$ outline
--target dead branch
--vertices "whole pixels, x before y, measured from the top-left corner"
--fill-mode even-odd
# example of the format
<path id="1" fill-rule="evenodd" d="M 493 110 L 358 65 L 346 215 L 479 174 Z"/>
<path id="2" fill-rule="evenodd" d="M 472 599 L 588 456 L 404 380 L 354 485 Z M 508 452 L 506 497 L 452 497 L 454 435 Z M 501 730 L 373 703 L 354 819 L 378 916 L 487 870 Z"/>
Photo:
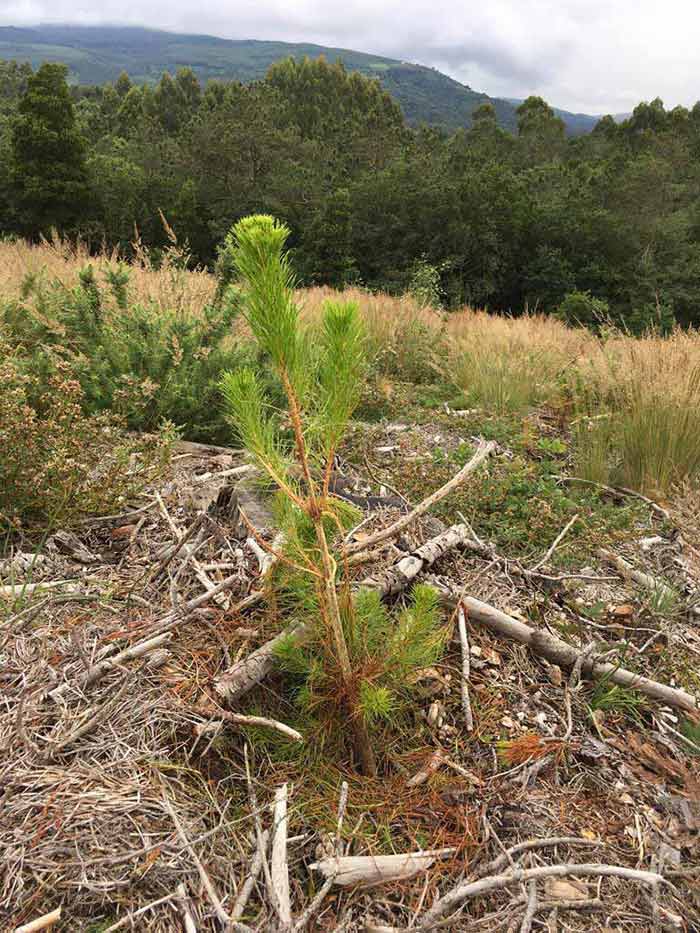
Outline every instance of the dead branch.
<path id="1" fill-rule="evenodd" d="M 43 930 L 57 922 L 61 917 L 62 908 L 59 907 L 48 913 L 43 915 L 28 923 L 15 928 L 14 933 L 35 933 L 38 931 Z"/>
<path id="2" fill-rule="evenodd" d="M 401 880 L 406 880 L 431 867 L 436 858 L 454 855 L 457 850 L 453 847 L 438 850 L 388 855 L 366 856 L 348 856 L 325 858 L 311 864 L 309 868 L 320 871 L 326 878 L 332 877 L 334 885 L 347 886 L 358 884 L 370 886 Z"/>
<path id="3" fill-rule="evenodd" d="M 187 837 L 178 816 L 169 799 L 164 794 L 163 799 L 164 805 L 175 825 L 178 835 L 189 854 L 198 871 L 201 880 L 219 920 L 227 930 L 231 924 L 231 921 L 222 904 L 208 874 Z"/>
<path id="4" fill-rule="evenodd" d="M 624 579 L 632 581 L 651 591 L 672 598 L 676 597 L 675 591 L 664 582 L 641 571 L 633 567 L 630 563 L 620 556 L 601 548 L 598 552 L 599 556 L 605 561 L 615 567 L 617 571 Z"/>
<path id="5" fill-rule="evenodd" d="M 124 927 L 129 926 L 133 929 L 133 922 L 135 918 L 162 904 L 171 902 L 179 896 L 177 892 L 167 894 L 138 909 L 127 914 L 118 921 L 105 929 L 102 933 L 111 933 Z"/>
<path id="6" fill-rule="evenodd" d="M 466 625 L 466 612 L 463 603 L 460 602 L 457 612 L 458 618 L 458 628 L 460 640 L 462 656 L 462 666 L 461 689 L 462 705 L 465 718 L 465 727 L 468 732 L 473 731 L 474 727 L 472 710 L 469 692 L 470 666 L 470 648 L 468 640 Z"/>
<path id="7" fill-rule="evenodd" d="M 272 639 L 265 643 L 252 654 L 238 662 L 215 681 L 214 688 L 219 696 L 229 701 L 241 696 L 250 690 L 263 680 L 272 670 L 277 647 L 290 637 L 296 640 L 301 640 L 306 630 L 306 625 L 300 624 L 280 633 Z"/>
<path id="8" fill-rule="evenodd" d="M 256 847 L 254 856 L 251 862 L 249 873 L 241 887 L 240 891 L 231 911 L 231 918 L 233 922 L 239 921 L 243 914 L 256 882 L 261 870 L 264 856 L 266 850 L 269 837 L 269 831 L 263 831 L 260 841 L 256 840 Z"/>
<path id="9" fill-rule="evenodd" d="M 481 442 L 473 456 L 461 470 L 445 484 L 425 499 L 411 511 L 386 528 L 378 531 L 362 541 L 349 543 L 344 549 L 344 555 L 349 556 L 358 552 L 370 549 L 380 543 L 396 536 L 421 515 L 428 511 L 431 507 L 444 498 L 465 481 L 467 477 L 485 461 L 496 449 L 495 441 L 486 443 Z"/>
<path id="10" fill-rule="evenodd" d="M 159 648 L 170 640 L 170 632 L 165 632 L 154 637 L 150 637 L 135 644 L 113 656 L 97 663 L 74 682 L 68 681 L 48 692 L 47 696 L 57 702 L 68 692 L 72 690 L 79 692 L 95 683 L 112 670 L 117 669 L 127 661 L 141 657 Z"/>
<path id="11" fill-rule="evenodd" d="M 273 816 L 270 868 L 270 874 L 272 883 L 271 898 L 280 922 L 279 929 L 281 933 L 288 933 L 292 926 L 292 920 L 287 853 L 287 801 L 288 789 L 286 783 L 276 789 Z"/>
<path id="12" fill-rule="evenodd" d="M 527 646 L 534 653 L 563 668 L 572 668 L 580 658 L 581 654 L 579 650 L 558 638 L 544 631 L 534 629 L 495 608 L 472 597 L 465 597 L 464 601 L 470 620 L 479 624 L 500 636 Z M 659 702 L 692 712 L 700 708 L 696 699 L 685 691 L 657 682 L 611 663 L 602 663 L 587 657 L 582 664 L 582 673 L 591 678 L 608 678 L 611 682 L 637 691 Z M 432 579 L 430 583 L 440 591 L 447 606 L 454 608 L 462 597 L 457 589 L 440 580 Z"/>
<path id="13" fill-rule="evenodd" d="M 179 906 L 183 916 L 183 922 L 186 933 L 197 933 L 195 923 L 191 913 L 189 902 L 184 883 L 180 883 L 176 890 L 176 894 Z"/>
<path id="14" fill-rule="evenodd" d="M 600 864 L 558 864 L 525 869 L 515 869 L 508 873 L 493 875 L 474 881 L 460 884 L 442 897 L 429 909 L 416 929 L 421 931 L 429 929 L 446 914 L 454 910 L 467 899 L 522 882 L 527 882 L 549 877 L 582 876 L 604 877 L 608 876 L 619 877 L 649 885 L 670 884 L 662 876 L 654 872 L 638 870 L 616 865 Z"/>
<path id="15" fill-rule="evenodd" d="M 466 524 L 460 523 L 450 527 L 418 548 L 412 553 L 402 558 L 388 570 L 376 576 L 368 577 L 359 585 L 380 591 L 381 596 L 386 596 L 401 592 L 425 569 L 453 549 L 464 546 L 472 540 L 472 534 Z"/>
<path id="16" fill-rule="evenodd" d="M 220 707 L 197 706 L 194 711 L 203 717 L 211 719 L 213 725 L 217 719 L 239 725 L 258 726 L 273 729 L 288 738 L 299 742 L 303 742 L 303 736 L 295 729 L 279 721 L 259 716 L 234 713 L 218 708 Z"/>

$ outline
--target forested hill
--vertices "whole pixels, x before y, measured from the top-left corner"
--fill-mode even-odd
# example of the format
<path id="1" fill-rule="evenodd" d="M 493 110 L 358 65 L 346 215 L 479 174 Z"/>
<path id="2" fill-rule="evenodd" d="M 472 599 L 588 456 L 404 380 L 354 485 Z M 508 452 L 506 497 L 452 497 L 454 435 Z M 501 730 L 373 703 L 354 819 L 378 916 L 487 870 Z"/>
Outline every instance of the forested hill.
<path id="1" fill-rule="evenodd" d="M 495 108 L 499 125 L 513 132 L 517 127 L 516 104 L 479 93 L 432 68 L 355 51 L 304 43 L 250 40 L 230 40 L 208 36 L 177 34 L 134 27 L 97 27 L 42 25 L 34 28 L 0 27 L 0 59 L 29 61 L 35 68 L 44 61 L 59 61 L 67 64 L 73 81 L 87 86 L 113 81 L 125 70 L 136 83 L 157 83 L 165 70 L 173 73 L 180 67 L 190 66 L 202 82 L 210 79 L 250 81 L 263 77 L 271 64 L 283 58 L 325 55 L 329 61 L 342 60 L 349 70 L 380 79 L 383 86 L 400 104 L 407 120 L 414 125 L 423 122 L 451 129 L 471 126 L 471 115 L 478 105 L 490 102 Z M 591 131 L 598 117 L 556 111 L 566 124 L 568 134 L 575 135 Z"/>

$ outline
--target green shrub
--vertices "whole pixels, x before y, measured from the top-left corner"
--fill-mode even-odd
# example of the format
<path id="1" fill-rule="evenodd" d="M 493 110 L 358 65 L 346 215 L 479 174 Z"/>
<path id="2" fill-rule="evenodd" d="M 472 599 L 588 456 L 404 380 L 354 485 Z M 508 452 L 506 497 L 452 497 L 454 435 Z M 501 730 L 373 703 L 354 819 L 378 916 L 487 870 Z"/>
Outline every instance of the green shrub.
<path id="1" fill-rule="evenodd" d="M 80 271 L 76 285 L 70 288 L 37 275 L 25 281 L 19 300 L 4 303 L 3 316 L 6 329 L 15 346 L 21 346 L 30 358 L 33 375 L 46 379 L 58 358 L 68 360 L 82 387 L 84 409 L 89 412 L 114 411 L 124 416 L 130 429 L 153 431 L 165 420 L 175 423 L 189 439 L 217 442 L 230 435 L 218 394 L 218 381 L 222 373 L 256 361 L 250 343 L 232 336 L 232 326 L 238 312 L 235 289 L 227 288 L 221 299 L 201 308 L 199 315 L 189 309 L 157 307 L 155 303 L 130 303 L 128 294 L 129 270 L 123 265 L 107 269 L 103 282 L 99 282 L 90 264 Z"/>
<path id="2" fill-rule="evenodd" d="M 605 300 L 594 297 L 589 291 L 574 291 L 566 294 L 563 300 L 554 313 L 558 319 L 571 326 L 585 326 L 596 330 L 610 320 L 610 309 L 608 304 Z"/>

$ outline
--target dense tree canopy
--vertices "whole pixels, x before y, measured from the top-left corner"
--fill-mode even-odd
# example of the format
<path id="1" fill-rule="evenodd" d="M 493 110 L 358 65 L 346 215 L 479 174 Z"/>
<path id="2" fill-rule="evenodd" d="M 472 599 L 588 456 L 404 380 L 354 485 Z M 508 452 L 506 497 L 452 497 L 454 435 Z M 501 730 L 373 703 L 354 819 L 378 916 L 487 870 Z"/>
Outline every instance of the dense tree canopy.
<path id="1" fill-rule="evenodd" d="M 589 136 L 567 139 L 562 122 L 543 99 L 531 96 L 519 106 L 517 136 L 500 129 L 492 106 L 483 103 L 474 114 L 471 127 L 449 135 L 433 128 L 409 129 L 394 101 L 374 81 L 323 60 L 289 60 L 273 65 L 266 80 L 248 84 L 211 82 L 203 89 L 190 68 L 163 77 L 156 86 L 137 86 L 124 74 L 112 85 L 68 89 L 61 66 L 45 65 L 33 77 L 28 66 L 0 62 L 0 232 L 34 234 L 53 226 L 129 250 L 136 228 L 143 244 L 156 250 L 168 242 L 160 212 L 199 262 L 214 263 L 217 244 L 236 219 L 254 212 L 272 212 L 291 226 L 295 263 L 306 281 L 340 286 L 350 281 L 393 290 L 405 288 L 418 262 L 435 265 L 448 306 L 466 302 L 519 314 L 526 307 L 554 311 L 562 305 L 590 318 L 605 308 L 612 319 L 636 329 L 651 321 L 700 322 L 700 105 L 667 111 L 660 100 L 640 104 L 623 124 L 605 116 Z"/>
<path id="2" fill-rule="evenodd" d="M 53 225 L 61 229 L 73 229 L 85 216 L 89 194 L 85 161 L 85 145 L 75 123 L 74 106 L 66 82 L 67 68 L 58 64 L 44 64 L 27 82 L 11 124 L 10 171 L 10 187 L 18 229 L 31 234 L 47 233 Z"/>

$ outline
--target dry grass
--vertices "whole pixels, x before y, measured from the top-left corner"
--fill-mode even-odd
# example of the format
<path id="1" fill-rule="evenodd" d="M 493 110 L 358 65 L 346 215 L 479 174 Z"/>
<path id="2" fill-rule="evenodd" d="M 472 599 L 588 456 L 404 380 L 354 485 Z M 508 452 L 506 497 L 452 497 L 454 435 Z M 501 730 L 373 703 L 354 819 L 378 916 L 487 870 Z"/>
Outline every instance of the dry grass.
<path id="1" fill-rule="evenodd" d="M 39 244 L 32 244 L 22 241 L 13 242 L 0 240 L 0 297 L 12 297 L 18 294 L 27 276 L 43 276 L 50 281 L 57 281 L 66 287 L 75 287 L 79 271 L 89 263 L 93 266 L 98 279 L 102 279 L 108 267 L 115 267 L 120 260 L 117 252 L 108 250 L 92 255 L 84 244 L 73 244 L 55 237 L 51 242 L 45 241 Z M 162 263 L 156 268 L 145 252 L 137 246 L 137 258 L 130 265 L 129 295 L 131 302 L 152 305 L 155 310 L 177 311 L 183 314 L 198 314 L 203 305 L 211 301 L 215 292 L 215 280 L 206 270 L 188 270 L 182 267 L 182 254 L 176 249 L 165 253 Z"/>

